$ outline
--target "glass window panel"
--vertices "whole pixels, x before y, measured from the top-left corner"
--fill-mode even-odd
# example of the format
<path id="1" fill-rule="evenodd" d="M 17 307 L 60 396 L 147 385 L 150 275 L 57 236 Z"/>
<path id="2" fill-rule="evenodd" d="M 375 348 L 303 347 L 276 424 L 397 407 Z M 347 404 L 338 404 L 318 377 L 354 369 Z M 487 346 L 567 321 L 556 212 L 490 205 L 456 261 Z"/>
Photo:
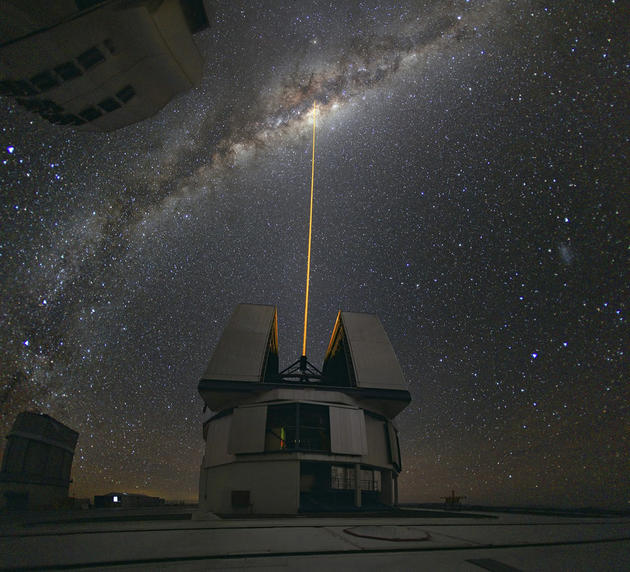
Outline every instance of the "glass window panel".
<path id="1" fill-rule="evenodd" d="M 279 450 L 294 449 L 296 445 L 296 404 L 290 404 L 286 405 L 276 405 L 268 406 L 267 411 L 265 450 L 270 451 Z"/>
<path id="2" fill-rule="evenodd" d="M 272 405 L 268 407 L 266 428 L 265 451 L 286 450 L 330 451 L 330 429 L 328 407 L 319 405 L 293 403 L 284 405 Z"/>
<path id="3" fill-rule="evenodd" d="M 330 429 L 328 407 L 324 406 L 308 404 L 300 404 L 299 417 L 299 448 L 314 451 L 330 451 Z"/>

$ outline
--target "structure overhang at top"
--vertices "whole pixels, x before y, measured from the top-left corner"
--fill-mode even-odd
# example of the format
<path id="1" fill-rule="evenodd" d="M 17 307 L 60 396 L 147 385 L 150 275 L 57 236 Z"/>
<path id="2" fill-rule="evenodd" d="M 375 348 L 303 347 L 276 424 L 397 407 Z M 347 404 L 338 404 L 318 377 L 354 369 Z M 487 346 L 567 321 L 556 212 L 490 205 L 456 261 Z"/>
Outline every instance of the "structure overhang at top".
<path id="1" fill-rule="evenodd" d="M 268 375 L 277 374 L 278 364 L 277 315 L 275 307 L 263 305 L 239 304 L 233 313 L 215 349 L 203 378 L 204 380 L 215 381 L 263 382 Z"/>
<path id="2" fill-rule="evenodd" d="M 152 116 L 177 95 L 200 83 L 204 61 L 191 35 L 210 26 L 208 16 L 214 9 L 214 2 L 199 0 L 59 0 L 50 2 L 14 0 L 5 0 L 0 5 L 0 95 L 11 97 L 26 110 L 36 113 L 53 124 L 94 131 L 111 131 Z"/>
<path id="3" fill-rule="evenodd" d="M 212 356 L 205 373 L 199 383 L 198 389 L 210 409 L 216 411 L 235 405 L 247 395 L 260 394 L 276 387 L 296 387 L 296 380 L 278 371 L 278 350 L 277 309 L 272 306 L 247 304 L 239 304 L 227 324 Z M 388 415 L 393 416 L 400 412 L 411 400 L 402 371 L 387 335 L 378 317 L 372 314 L 339 311 L 324 360 L 321 376 L 303 377 L 300 381 L 307 383 L 310 389 L 328 390 L 333 389 L 371 401 L 381 401 Z"/>

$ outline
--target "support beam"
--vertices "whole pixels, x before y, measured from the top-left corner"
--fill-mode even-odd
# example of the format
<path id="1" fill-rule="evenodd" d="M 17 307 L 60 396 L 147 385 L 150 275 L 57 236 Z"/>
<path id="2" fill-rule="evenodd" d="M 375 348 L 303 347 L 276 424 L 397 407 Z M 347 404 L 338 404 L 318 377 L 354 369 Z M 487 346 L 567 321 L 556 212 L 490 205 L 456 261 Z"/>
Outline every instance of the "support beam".
<path id="1" fill-rule="evenodd" d="M 295 487 L 296 499 L 295 497 L 296 509 L 296 513 L 300 512 L 301 506 L 301 481 L 302 461 L 298 461 L 298 469 L 296 473 L 296 477 L 297 481 Z"/>
<path id="2" fill-rule="evenodd" d="M 360 464 L 355 464 L 355 496 L 354 503 L 355 507 L 359 508 L 362 506 L 361 487 L 360 479 L 361 475 L 361 468 Z"/>
<path id="3" fill-rule="evenodd" d="M 384 504 L 389 506 L 393 506 L 394 502 L 394 495 L 393 484 L 392 471 L 388 470 L 383 470 L 385 471 L 381 471 L 381 492 L 379 496 L 379 500 Z"/>

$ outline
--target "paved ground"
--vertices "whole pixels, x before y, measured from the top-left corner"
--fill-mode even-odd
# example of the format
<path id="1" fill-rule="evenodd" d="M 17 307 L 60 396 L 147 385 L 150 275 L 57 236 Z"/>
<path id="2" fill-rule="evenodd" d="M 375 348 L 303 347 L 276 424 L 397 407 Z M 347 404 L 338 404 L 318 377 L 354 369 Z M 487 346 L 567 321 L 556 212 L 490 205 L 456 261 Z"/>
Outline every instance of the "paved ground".
<path id="1" fill-rule="evenodd" d="M 164 508 L 152 511 L 96 511 L 26 514 L 5 514 L 0 517 L 0 569 L 45 570 L 50 569 L 95 570 L 242 570 L 254 568 L 309 571 L 354 570 L 446 570 L 507 572 L 511 570 L 630 570 L 630 518 L 562 517 L 488 513 L 477 519 L 466 513 L 445 518 L 442 512 L 419 511 L 408 516 L 359 517 L 355 516 L 191 520 L 185 510 L 174 508 Z"/>

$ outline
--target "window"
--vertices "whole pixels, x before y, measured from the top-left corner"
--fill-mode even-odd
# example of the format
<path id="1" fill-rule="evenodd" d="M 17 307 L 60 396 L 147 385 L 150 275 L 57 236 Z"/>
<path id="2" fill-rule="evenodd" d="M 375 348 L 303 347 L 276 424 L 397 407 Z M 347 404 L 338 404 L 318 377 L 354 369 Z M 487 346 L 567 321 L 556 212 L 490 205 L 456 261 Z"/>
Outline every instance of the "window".
<path id="1" fill-rule="evenodd" d="M 276 450 L 295 449 L 297 442 L 296 417 L 296 404 L 282 405 L 268 406 L 267 410 L 265 450 Z"/>
<path id="2" fill-rule="evenodd" d="M 84 69 L 88 69 L 106 60 L 101 51 L 97 47 L 93 47 L 80 54 L 77 58 L 78 61 Z"/>
<path id="3" fill-rule="evenodd" d="M 93 107 L 88 107 L 79 113 L 80 117 L 88 121 L 91 121 L 101 116 L 102 112 L 97 109 Z"/>
<path id="4" fill-rule="evenodd" d="M 361 469 L 360 483 L 361 489 L 369 491 L 380 492 L 381 490 L 381 475 L 380 471 L 376 470 L 367 470 Z"/>
<path id="5" fill-rule="evenodd" d="M 330 451 L 330 432 L 328 407 L 309 404 L 297 404 L 299 416 L 299 429 L 298 440 L 299 448 L 308 450 L 325 451 Z"/>
<path id="6" fill-rule="evenodd" d="M 112 499 L 114 503 L 118 503 L 119 501 L 119 497 L 116 495 L 114 495 Z"/>
<path id="7" fill-rule="evenodd" d="M 34 76 L 29 81 L 34 85 L 41 91 L 46 91 L 60 84 L 59 82 L 52 72 L 48 71 L 44 71 Z"/>
<path id="8" fill-rule="evenodd" d="M 356 478 L 355 468 L 350 466 L 331 465 L 331 488 L 338 490 L 347 490 L 355 488 Z M 379 470 L 365 469 L 360 469 L 360 489 L 366 491 L 380 492 L 382 490 L 381 485 L 381 474 Z"/>
<path id="9" fill-rule="evenodd" d="M 115 94 L 117 98 L 124 103 L 126 103 L 135 96 L 135 91 L 131 85 L 127 85 Z"/>
<path id="10" fill-rule="evenodd" d="M 231 502 L 233 507 L 238 508 L 249 508 L 252 504 L 250 498 L 250 490 L 231 490 Z"/>
<path id="11" fill-rule="evenodd" d="M 355 488 L 355 472 L 354 467 L 339 466 L 333 465 L 331 467 L 331 489 L 346 490 Z"/>
<path id="12" fill-rule="evenodd" d="M 318 451 L 330 452 L 330 431 L 328 407 L 310 404 L 291 403 L 291 404 L 268 406 L 267 411 L 265 446 L 265 451 L 295 450 Z"/>
<path id="13" fill-rule="evenodd" d="M 56 73 L 64 80 L 71 80 L 82 75 L 81 70 L 72 62 L 65 62 L 54 68 Z"/>
<path id="14" fill-rule="evenodd" d="M 27 81 L 23 80 L 13 81 L 9 80 L 0 81 L 0 95 L 27 96 L 36 95 L 38 92 Z"/>
<path id="15" fill-rule="evenodd" d="M 108 97 L 97 104 L 100 108 L 107 112 L 110 112 L 120 108 L 121 104 L 117 102 L 114 98 Z"/>

